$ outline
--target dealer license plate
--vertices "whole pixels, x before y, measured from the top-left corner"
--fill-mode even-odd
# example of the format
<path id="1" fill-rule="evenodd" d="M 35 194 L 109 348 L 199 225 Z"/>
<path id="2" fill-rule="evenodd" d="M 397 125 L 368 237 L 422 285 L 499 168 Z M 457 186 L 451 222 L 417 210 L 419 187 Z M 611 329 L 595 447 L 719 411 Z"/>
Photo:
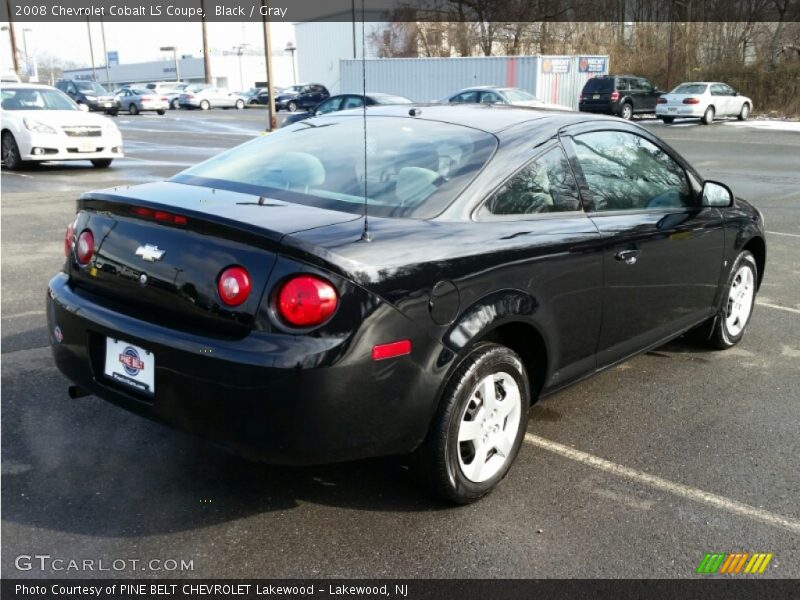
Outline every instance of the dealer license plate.
<path id="1" fill-rule="evenodd" d="M 675 112 L 677 111 L 677 107 L 669 107 L 668 110 L 668 112 Z"/>
<path id="2" fill-rule="evenodd" d="M 106 337 L 106 353 L 104 374 L 114 380 L 148 394 L 154 394 L 154 380 L 155 358 L 153 353 L 127 342 Z"/>

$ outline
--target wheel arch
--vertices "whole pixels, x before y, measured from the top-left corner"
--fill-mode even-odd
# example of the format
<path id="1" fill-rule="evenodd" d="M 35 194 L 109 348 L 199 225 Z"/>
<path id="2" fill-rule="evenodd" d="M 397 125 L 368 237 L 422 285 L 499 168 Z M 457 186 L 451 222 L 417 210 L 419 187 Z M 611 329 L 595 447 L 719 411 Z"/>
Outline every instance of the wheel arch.
<path id="1" fill-rule="evenodd" d="M 759 236 L 754 236 L 747 241 L 743 246 L 742 249 L 750 252 L 754 256 L 757 267 L 757 290 L 760 289 L 764 274 L 766 261 L 766 245 L 764 239 Z"/>

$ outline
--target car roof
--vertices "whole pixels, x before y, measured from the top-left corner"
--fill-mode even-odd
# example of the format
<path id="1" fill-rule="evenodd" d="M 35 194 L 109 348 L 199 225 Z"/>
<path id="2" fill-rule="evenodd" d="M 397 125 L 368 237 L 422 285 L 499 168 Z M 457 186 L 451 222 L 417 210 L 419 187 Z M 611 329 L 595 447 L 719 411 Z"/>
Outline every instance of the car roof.
<path id="1" fill-rule="evenodd" d="M 57 89 L 52 86 L 47 85 L 43 84 L 27 83 L 19 83 L 9 82 L 2 87 L 5 89 L 9 89 L 13 88 L 22 89 L 50 89 L 52 90 Z"/>
<path id="2" fill-rule="evenodd" d="M 477 129 L 493 134 L 498 134 L 509 128 L 522 123 L 540 122 L 542 127 L 550 125 L 559 128 L 576 123 L 590 121 L 607 121 L 618 123 L 620 119 L 599 115 L 562 110 L 520 107 L 508 105 L 455 104 L 416 103 L 400 105 L 379 105 L 365 108 L 369 116 L 386 116 L 443 122 Z M 321 119 L 332 118 L 349 114 L 362 114 L 363 108 L 330 113 L 317 117 Z M 416 109 L 420 112 L 417 116 L 410 116 L 410 111 Z"/>

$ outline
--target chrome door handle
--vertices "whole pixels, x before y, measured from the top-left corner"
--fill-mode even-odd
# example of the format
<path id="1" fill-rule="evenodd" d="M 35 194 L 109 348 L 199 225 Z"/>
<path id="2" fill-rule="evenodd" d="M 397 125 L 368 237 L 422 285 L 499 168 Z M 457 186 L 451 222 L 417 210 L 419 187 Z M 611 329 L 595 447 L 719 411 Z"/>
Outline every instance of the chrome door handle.
<path id="1" fill-rule="evenodd" d="M 622 250 L 616 253 L 615 258 L 617 260 L 623 262 L 628 265 L 632 265 L 636 263 L 640 254 L 640 250 L 636 249 L 630 249 L 626 250 Z"/>

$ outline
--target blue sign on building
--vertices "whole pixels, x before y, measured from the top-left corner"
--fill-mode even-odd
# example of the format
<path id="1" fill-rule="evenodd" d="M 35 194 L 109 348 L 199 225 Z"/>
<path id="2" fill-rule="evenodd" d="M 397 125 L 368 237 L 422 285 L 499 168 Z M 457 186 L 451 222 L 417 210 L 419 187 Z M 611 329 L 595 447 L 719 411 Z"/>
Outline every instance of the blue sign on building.
<path id="1" fill-rule="evenodd" d="M 119 55 L 118 51 L 107 51 L 107 63 L 109 66 L 114 65 L 119 65 Z"/>

